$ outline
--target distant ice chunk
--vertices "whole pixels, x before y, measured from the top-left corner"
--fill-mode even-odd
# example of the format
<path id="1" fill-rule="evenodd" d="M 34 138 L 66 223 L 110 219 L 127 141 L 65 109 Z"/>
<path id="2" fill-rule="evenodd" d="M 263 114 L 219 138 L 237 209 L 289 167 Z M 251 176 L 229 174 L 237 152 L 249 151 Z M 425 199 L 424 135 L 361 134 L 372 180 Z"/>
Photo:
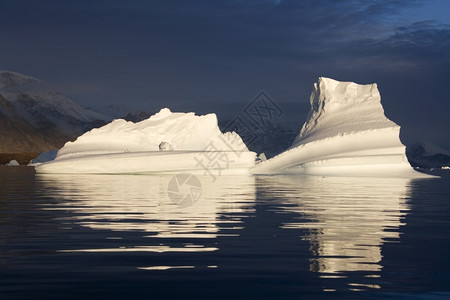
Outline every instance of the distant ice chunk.
<path id="1" fill-rule="evenodd" d="M 381 98 L 376 84 L 361 85 L 351 82 L 341 82 L 328 78 L 320 77 L 318 83 L 314 84 L 313 90 L 310 98 L 311 110 L 300 132 L 289 149 L 267 161 L 257 164 L 251 171 L 255 174 L 303 174 L 345 176 L 359 175 L 402 176 L 415 176 L 421 174 L 414 171 L 408 162 L 405 153 L 405 146 L 400 142 L 399 135 L 400 127 L 385 116 L 381 102 Z"/>
<path id="2" fill-rule="evenodd" d="M 6 166 L 17 166 L 21 165 L 16 161 L 18 160 L 13 160 L 9 161 L 9 162 L 4 165 Z"/>
<path id="3" fill-rule="evenodd" d="M 265 154 L 266 153 L 261 153 L 261 154 L 257 156 L 256 161 L 257 163 L 262 162 L 267 160 L 267 158 Z"/>

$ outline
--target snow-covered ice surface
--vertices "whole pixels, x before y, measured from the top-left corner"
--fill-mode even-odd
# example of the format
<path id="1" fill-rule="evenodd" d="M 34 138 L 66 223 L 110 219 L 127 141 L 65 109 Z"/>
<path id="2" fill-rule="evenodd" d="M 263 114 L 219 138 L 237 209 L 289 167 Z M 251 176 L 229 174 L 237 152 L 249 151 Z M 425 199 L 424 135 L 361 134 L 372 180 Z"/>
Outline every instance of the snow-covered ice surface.
<path id="1" fill-rule="evenodd" d="M 239 135 L 233 132 L 222 133 L 219 128 L 216 114 L 197 116 L 193 113 L 174 113 L 166 108 L 149 118 L 137 123 L 118 119 L 100 128 L 94 129 L 77 138 L 76 142 L 69 142 L 59 150 L 55 160 L 36 166 L 36 172 L 41 173 L 155 173 L 162 172 L 166 173 L 186 171 L 193 172 L 209 172 L 215 169 L 220 170 L 220 174 L 249 173 L 250 168 L 254 166 L 256 154 L 248 150 Z M 173 151 L 160 151 L 160 143 L 166 143 L 173 147 Z"/>
<path id="2" fill-rule="evenodd" d="M 361 85 L 351 82 L 340 82 L 332 79 L 321 77 L 314 87 L 310 98 L 311 110 L 300 132 L 289 149 L 274 157 L 257 165 L 250 171 L 254 174 L 286 174 L 295 173 L 330 176 L 424 176 L 412 169 L 405 155 L 405 146 L 400 142 L 399 135 L 400 127 L 385 116 L 379 92 L 376 84 Z"/>

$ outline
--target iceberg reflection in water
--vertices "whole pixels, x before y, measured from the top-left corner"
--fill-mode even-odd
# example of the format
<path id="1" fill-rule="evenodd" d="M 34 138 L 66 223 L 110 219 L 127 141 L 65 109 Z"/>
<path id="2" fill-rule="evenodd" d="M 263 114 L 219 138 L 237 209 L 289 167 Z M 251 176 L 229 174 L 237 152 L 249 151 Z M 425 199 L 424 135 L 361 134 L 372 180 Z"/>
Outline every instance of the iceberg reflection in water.
<path id="1" fill-rule="evenodd" d="M 41 196 L 53 199 L 38 207 L 57 216 L 60 231 L 66 241 L 55 247 L 58 254 L 76 257 L 116 257 L 122 263 L 136 270 L 157 275 L 160 280 L 163 272 L 170 279 L 174 272 L 189 272 L 202 278 L 203 271 L 215 276 L 217 280 L 246 280 L 247 276 L 254 278 L 265 277 L 268 281 L 281 278 L 299 290 L 320 288 L 321 292 L 361 290 L 377 290 L 382 288 L 383 261 L 382 248 L 387 243 L 399 242 L 405 217 L 409 210 L 407 202 L 414 180 L 397 178 L 359 178 L 303 176 L 219 176 L 214 183 L 210 176 L 196 176 L 198 180 L 189 181 L 193 187 L 181 186 L 175 191 L 173 183 L 182 184 L 184 176 L 175 180 L 173 175 L 150 176 L 122 175 L 66 175 L 36 174 Z M 174 193 L 190 194 L 193 205 L 180 205 L 170 196 Z"/>
<path id="2" fill-rule="evenodd" d="M 178 190 L 174 191 L 174 175 L 147 176 L 125 175 L 90 175 L 36 174 L 37 178 L 52 197 L 66 199 L 57 208 L 71 212 L 66 218 L 71 222 L 94 230 L 106 230 L 112 232 L 107 239 L 122 239 L 126 232 L 135 231 L 146 232 L 149 243 L 145 245 L 134 245 L 130 247 L 75 249 L 61 249 L 62 252 L 130 252 L 134 251 L 153 252 L 206 252 L 218 250 L 217 248 L 202 242 L 219 236 L 232 235 L 234 231 L 241 229 L 242 218 L 254 209 L 255 189 L 254 178 L 250 176 L 220 176 L 214 183 L 210 176 L 195 176 L 196 186 L 191 187 L 187 184 L 179 183 Z M 173 193 L 196 197 L 191 205 L 174 203 Z M 164 242 L 179 238 L 197 242 L 181 243 L 178 247 Z M 221 225 L 227 227 L 227 233 L 219 232 Z M 43 209 L 56 210 L 55 205 Z"/>
<path id="3" fill-rule="evenodd" d="M 307 231 L 302 238 L 310 243 L 310 271 L 319 273 L 321 278 L 340 278 L 345 277 L 347 272 L 362 272 L 367 277 L 378 277 L 382 267 L 382 245 L 387 242 L 394 242 L 399 239 L 400 226 L 405 225 L 403 221 L 409 209 L 406 200 L 408 196 L 408 187 L 411 180 L 398 178 L 353 178 L 347 177 L 278 176 L 258 179 L 266 186 L 271 185 L 274 189 L 268 189 L 266 197 L 278 198 L 283 204 L 282 213 L 297 213 L 298 217 L 293 221 L 282 224 L 282 228 L 289 229 L 303 229 Z M 370 288 L 378 288 L 378 285 L 371 284 Z M 354 287 L 362 284 L 353 283 Z"/>

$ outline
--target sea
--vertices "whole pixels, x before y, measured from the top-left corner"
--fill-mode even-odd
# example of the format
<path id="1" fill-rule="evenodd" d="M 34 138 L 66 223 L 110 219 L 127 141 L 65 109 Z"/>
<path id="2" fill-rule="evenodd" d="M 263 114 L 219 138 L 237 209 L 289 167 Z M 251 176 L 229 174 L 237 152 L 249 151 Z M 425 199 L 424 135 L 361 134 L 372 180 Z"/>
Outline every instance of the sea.
<path id="1" fill-rule="evenodd" d="M 0 167 L 0 299 L 450 299 L 450 178 L 431 177 L 418 179 L 390 178 L 306 176 L 214 176 L 184 173 L 163 175 L 55 175 L 35 174 L 33 167 Z"/>

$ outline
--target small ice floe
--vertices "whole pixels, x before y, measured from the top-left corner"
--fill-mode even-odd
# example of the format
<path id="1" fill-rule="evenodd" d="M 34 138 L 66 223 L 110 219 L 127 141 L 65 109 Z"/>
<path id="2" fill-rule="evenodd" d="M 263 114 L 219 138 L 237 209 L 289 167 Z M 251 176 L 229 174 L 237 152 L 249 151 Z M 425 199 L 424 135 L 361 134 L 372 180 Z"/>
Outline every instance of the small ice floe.
<path id="1" fill-rule="evenodd" d="M 16 161 L 18 160 L 13 160 L 9 161 L 9 162 L 4 165 L 6 166 L 17 166 L 21 165 Z"/>

